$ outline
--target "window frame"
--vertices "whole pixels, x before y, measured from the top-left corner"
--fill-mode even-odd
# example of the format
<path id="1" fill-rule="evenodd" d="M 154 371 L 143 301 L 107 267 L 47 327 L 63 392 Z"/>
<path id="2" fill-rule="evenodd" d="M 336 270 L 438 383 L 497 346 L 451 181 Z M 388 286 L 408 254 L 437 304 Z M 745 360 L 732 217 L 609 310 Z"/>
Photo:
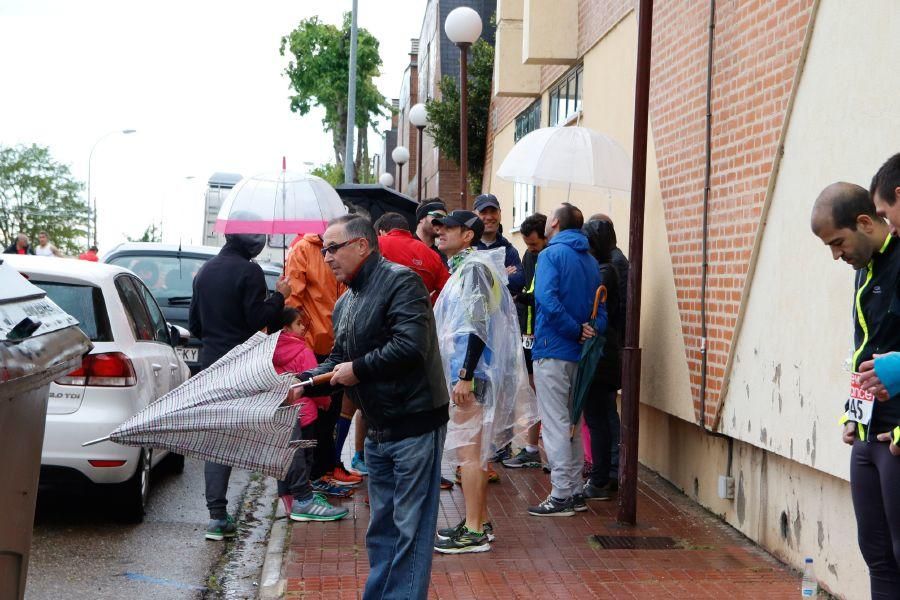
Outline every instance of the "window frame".
<path id="1" fill-rule="evenodd" d="M 152 321 L 140 291 L 136 286 L 139 279 L 135 276 L 124 274 L 115 278 L 115 286 L 134 337 L 136 343 L 145 342 L 158 343 L 155 337 Z M 146 337 L 142 334 L 135 317 L 142 316 L 133 314 L 136 310 L 141 311 L 143 317 L 147 322 L 150 337 Z M 132 307 L 132 303 L 127 297 L 124 289 L 130 285 L 138 303 L 138 307 Z"/>
<path id="2" fill-rule="evenodd" d="M 548 113 L 548 126 L 565 126 L 576 120 L 581 115 L 583 108 L 584 65 L 580 64 L 573 67 L 562 76 L 548 91 L 549 108 Z M 560 105 L 563 105 L 563 113 L 560 112 Z"/>

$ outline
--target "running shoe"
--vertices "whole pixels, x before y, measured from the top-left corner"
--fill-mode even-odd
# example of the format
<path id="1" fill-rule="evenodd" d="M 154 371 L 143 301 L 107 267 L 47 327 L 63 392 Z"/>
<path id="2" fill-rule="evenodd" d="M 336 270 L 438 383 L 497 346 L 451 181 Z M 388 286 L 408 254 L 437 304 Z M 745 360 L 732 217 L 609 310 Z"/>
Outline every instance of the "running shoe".
<path id="1" fill-rule="evenodd" d="M 326 476 L 336 485 L 347 487 L 354 487 L 358 485 L 362 482 L 362 477 L 350 473 L 345 470 L 342 465 L 338 465 L 333 471 L 326 473 Z"/>
<path id="2" fill-rule="evenodd" d="M 465 530 L 465 519 L 456 525 L 458 526 L 447 528 L 442 528 L 437 531 L 437 537 L 441 540 L 449 539 Z M 484 533 L 487 537 L 489 542 L 493 542 L 495 538 L 491 521 L 483 524 Z"/>
<path id="3" fill-rule="evenodd" d="M 446 554 L 456 554 L 482 552 L 489 551 L 491 548 L 488 538 L 485 532 L 477 533 L 464 528 L 463 531 L 455 533 L 452 537 L 445 539 L 437 539 L 434 545 L 435 551 Z"/>
<path id="4" fill-rule="evenodd" d="M 331 480 L 325 477 L 323 477 L 315 481 L 311 484 L 314 491 L 321 493 L 328 496 L 343 498 L 347 498 L 353 495 L 355 489 L 344 486 L 337 485 Z"/>
<path id="5" fill-rule="evenodd" d="M 209 522 L 205 532 L 205 539 L 213 541 L 221 541 L 227 538 L 233 538 L 236 533 L 236 525 L 232 516 L 228 515 L 222 519 L 211 519 Z"/>
<path id="6" fill-rule="evenodd" d="M 335 521 L 344 518 L 349 512 L 348 508 L 332 506 L 321 493 L 314 493 L 308 501 L 302 502 L 294 499 L 289 515 L 291 520 L 302 522 L 311 521 Z"/>
<path id="7" fill-rule="evenodd" d="M 361 452 L 356 452 L 353 457 L 351 461 L 351 465 L 348 471 L 353 474 L 360 476 L 368 476 L 368 471 L 363 456 Z"/>
<path id="8" fill-rule="evenodd" d="M 572 498 L 564 499 L 559 499 L 555 498 L 551 495 L 549 495 L 543 502 L 536 506 L 528 508 L 528 514 L 535 516 L 574 516 L 575 512 L 574 506 Z"/>
<path id="9" fill-rule="evenodd" d="M 529 452 L 523 447 L 516 455 L 516 456 L 502 462 L 502 466 L 509 468 L 524 468 L 541 467 L 541 458 L 539 452 Z"/>

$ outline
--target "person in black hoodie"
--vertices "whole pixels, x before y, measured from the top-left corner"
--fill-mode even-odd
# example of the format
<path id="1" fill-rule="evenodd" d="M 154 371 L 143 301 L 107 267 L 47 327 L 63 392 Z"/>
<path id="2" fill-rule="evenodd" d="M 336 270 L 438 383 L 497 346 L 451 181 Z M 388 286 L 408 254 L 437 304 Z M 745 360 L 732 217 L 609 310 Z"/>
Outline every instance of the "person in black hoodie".
<path id="1" fill-rule="evenodd" d="M 283 309 L 285 297 L 290 294 L 290 287 L 285 277 L 276 282 L 276 292 L 266 299 L 267 287 L 261 266 L 250 261 L 264 249 L 267 236 L 254 234 L 226 234 L 226 243 L 217 255 L 205 263 L 193 280 L 193 292 L 189 313 L 189 328 L 193 336 L 203 340 L 199 358 L 202 368 L 207 368 L 236 346 L 244 342 L 256 332 L 277 323 Z M 219 541 L 236 533 L 234 519 L 227 512 L 227 491 L 231 470 L 230 466 L 207 462 L 204 470 L 207 506 L 210 514 L 210 520 L 205 535 L 206 539 Z"/>
<path id="2" fill-rule="evenodd" d="M 485 250 L 500 247 L 505 247 L 505 263 L 508 275 L 508 289 L 514 298 L 523 290 L 525 282 L 524 272 L 518 251 L 502 234 L 500 203 L 494 194 L 482 194 L 475 199 L 474 210 L 484 224 L 484 233 L 478 243 L 474 246 L 479 250 Z"/>
<path id="3" fill-rule="evenodd" d="M 613 412 L 617 418 L 616 399 L 618 390 L 621 386 L 621 333 L 624 328 L 625 315 L 621 309 L 620 299 L 622 290 L 617 271 L 612 261 L 612 251 L 615 246 L 614 230 L 610 221 L 598 219 L 585 223 L 583 230 L 588 238 L 591 252 L 598 262 L 601 270 L 601 282 L 607 292 L 606 304 L 608 317 L 604 349 L 584 410 L 585 421 L 590 433 L 591 452 L 593 460 L 588 481 L 583 486 L 584 499 L 609 500 L 617 487 L 617 483 L 611 475 L 612 445 L 618 440 L 614 428 L 615 421 L 610 417 Z"/>

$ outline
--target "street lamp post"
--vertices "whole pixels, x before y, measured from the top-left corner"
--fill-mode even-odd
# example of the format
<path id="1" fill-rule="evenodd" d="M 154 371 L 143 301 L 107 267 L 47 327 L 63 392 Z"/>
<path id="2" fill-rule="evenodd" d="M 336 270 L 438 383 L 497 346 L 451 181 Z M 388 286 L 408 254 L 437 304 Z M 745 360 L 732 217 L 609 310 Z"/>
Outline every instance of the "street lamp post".
<path id="1" fill-rule="evenodd" d="M 395 189 L 402 194 L 402 171 L 403 165 L 407 163 L 409 159 L 409 150 L 404 146 L 397 146 L 392 152 L 391 157 L 398 166 L 398 176 Z"/>
<path id="2" fill-rule="evenodd" d="M 422 200 L 423 174 L 423 132 L 427 124 L 427 112 L 424 104 L 418 103 L 411 108 L 409 112 L 409 122 L 416 127 L 418 131 L 417 144 L 417 194 L 416 198 L 421 204 Z"/>
<path id="3" fill-rule="evenodd" d="M 97 225 L 97 207 L 96 200 L 91 198 L 91 172 L 92 158 L 95 148 L 101 141 L 114 134 L 120 133 L 125 135 L 135 133 L 135 129 L 125 129 L 123 130 L 116 130 L 105 134 L 95 141 L 89 154 L 88 169 L 87 192 L 89 209 L 92 213 L 92 219 L 89 220 L 89 233 L 88 237 L 90 240 L 90 230 L 91 220 L 93 221 L 93 245 L 98 246 Z"/>
<path id="4" fill-rule="evenodd" d="M 468 94 L 467 57 L 469 47 L 477 41 L 482 31 L 482 20 L 476 11 L 469 7 L 459 7 L 450 12 L 445 21 L 444 28 L 449 39 L 459 47 L 460 51 L 460 180 L 461 208 L 466 209 L 468 196 L 467 192 L 468 140 L 467 106 Z"/>

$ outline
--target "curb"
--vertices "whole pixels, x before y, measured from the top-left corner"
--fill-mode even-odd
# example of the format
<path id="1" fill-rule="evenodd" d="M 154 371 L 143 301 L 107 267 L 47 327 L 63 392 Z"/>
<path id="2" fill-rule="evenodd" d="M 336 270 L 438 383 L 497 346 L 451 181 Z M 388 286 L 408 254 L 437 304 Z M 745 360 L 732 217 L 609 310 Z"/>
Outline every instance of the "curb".
<path id="1" fill-rule="evenodd" d="M 276 518 L 271 529 L 260 581 L 259 600 L 274 600 L 284 597 L 286 581 L 281 575 L 286 541 L 289 530 L 287 518 Z"/>

